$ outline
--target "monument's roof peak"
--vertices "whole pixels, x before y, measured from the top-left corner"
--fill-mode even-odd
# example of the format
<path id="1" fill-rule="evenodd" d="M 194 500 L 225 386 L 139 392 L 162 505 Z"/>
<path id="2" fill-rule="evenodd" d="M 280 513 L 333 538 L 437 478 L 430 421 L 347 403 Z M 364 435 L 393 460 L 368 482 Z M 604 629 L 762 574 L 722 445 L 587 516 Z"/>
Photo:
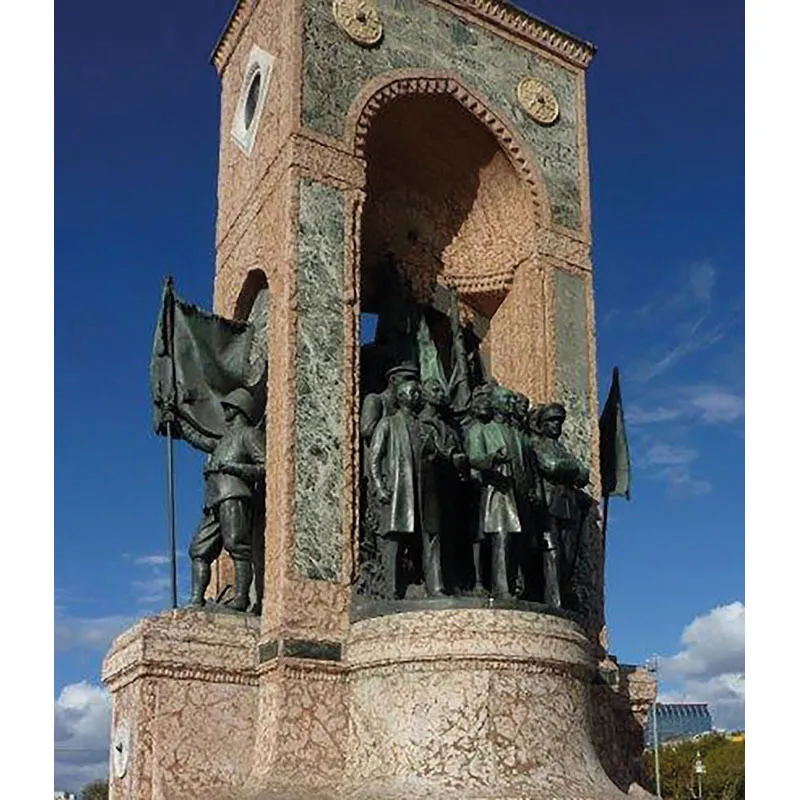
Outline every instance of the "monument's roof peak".
<path id="1" fill-rule="evenodd" d="M 588 66 L 596 50 L 594 45 L 534 16 L 519 6 L 506 0 L 432 0 L 439 4 L 452 6 L 499 25 L 532 43 L 536 44 L 574 64 L 584 68 Z M 256 4 L 251 0 L 236 0 L 230 15 L 212 52 L 211 60 L 219 72 L 228 59 L 251 8 Z"/>

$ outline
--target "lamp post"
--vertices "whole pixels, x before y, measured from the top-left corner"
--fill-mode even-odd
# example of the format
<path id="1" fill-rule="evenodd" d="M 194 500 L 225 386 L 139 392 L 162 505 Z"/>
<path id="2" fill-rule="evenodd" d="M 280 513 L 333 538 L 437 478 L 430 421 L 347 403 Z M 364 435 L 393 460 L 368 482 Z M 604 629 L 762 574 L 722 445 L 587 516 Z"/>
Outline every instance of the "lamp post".
<path id="1" fill-rule="evenodd" d="M 702 800 L 703 795 L 702 792 L 702 777 L 706 770 L 699 751 L 697 751 L 695 760 L 694 771 L 697 777 L 698 787 L 698 800 Z"/>
<path id="2" fill-rule="evenodd" d="M 645 668 L 654 676 L 656 683 L 656 698 L 653 704 L 652 711 L 652 723 L 656 788 L 656 796 L 661 799 L 660 765 L 659 756 L 658 733 L 657 714 L 658 676 L 658 656 L 654 655 L 645 662 Z"/>

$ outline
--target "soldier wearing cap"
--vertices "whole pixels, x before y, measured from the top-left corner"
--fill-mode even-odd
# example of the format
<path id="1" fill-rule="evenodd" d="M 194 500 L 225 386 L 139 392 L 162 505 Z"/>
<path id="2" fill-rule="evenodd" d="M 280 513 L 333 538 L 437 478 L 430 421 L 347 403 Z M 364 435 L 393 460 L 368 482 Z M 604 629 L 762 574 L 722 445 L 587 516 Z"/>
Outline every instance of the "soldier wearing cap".
<path id="1" fill-rule="evenodd" d="M 568 593 L 577 555 L 579 534 L 588 508 L 586 496 L 580 490 L 589 483 L 589 471 L 568 449 L 560 440 L 566 415 L 566 408 L 557 402 L 539 406 L 531 415 L 532 442 L 543 478 L 549 516 L 548 530 L 544 533 L 542 545 L 545 559 L 545 582 L 550 604 L 560 604 Z"/>
<path id="2" fill-rule="evenodd" d="M 360 422 L 360 430 L 364 443 L 368 444 L 380 419 L 393 413 L 397 410 L 396 389 L 404 380 L 419 380 L 419 369 L 410 362 L 406 362 L 389 369 L 386 374 L 388 385 L 381 393 L 369 393 L 363 401 Z"/>
<path id="3" fill-rule="evenodd" d="M 221 401 L 227 425 L 226 431 L 216 445 L 204 471 L 205 479 L 204 518 L 191 543 L 189 553 L 192 563 L 192 584 L 190 606 L 204 606 L 204 596 L 210 582 L 210 566 L 224 548 L 233 558 L 235 569 L 235 596 L 230 606 L 235 610 L 246 611 L 249 605 L 249 592 L 253 577 L 252 540 L 253 503 L 258 482 L 263 479 L 265 458 L 264 435 L 254 424 L 255 403 L 251 394 L 242 387 L 231 392 Z"/>

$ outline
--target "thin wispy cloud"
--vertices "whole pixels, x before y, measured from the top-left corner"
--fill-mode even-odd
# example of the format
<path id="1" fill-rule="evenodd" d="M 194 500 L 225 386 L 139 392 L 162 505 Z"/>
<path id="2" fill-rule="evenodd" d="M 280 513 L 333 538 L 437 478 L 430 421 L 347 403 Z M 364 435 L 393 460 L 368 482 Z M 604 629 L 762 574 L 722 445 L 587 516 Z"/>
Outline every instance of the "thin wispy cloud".
<path id="1" fill-rule="evenodd" d="M 644 431 L 639 438 L 634 458 L 646 478 L 666 484 L 669 494 L 679 497 L 694 496 L 708 493 L 711 489 L 710 482 L 698 475 L 696 465 L 700 452 L 696 447 L 677 442 L 674 438 L 670 442 L 653 436 Z"/>
<path id="2" fill-rule="evenodd" d="M 163 554 L 153 554 L 139 557 L 136 558 L 134 562 L 136 565 L 147 566 L 167 566 L 170 562 L 170 556 Z"/>
<path id="3" fill-rule="evenodd" d="M 646 456 L 646 463 L 652 465 L 666 465 L 670 466 L 679 465 L 685 465 L 690 463 L 696 459 L 698 454 L 695 449 L 659 443 L 651 446 Z"/>
<path id="4" fill-rule="evenodd" d="M 161 604 L 165 604 L 168 598 L 171 585 L 171 578 L 166 574 L 159 573 L 151 577 L 139 580 L 133 580 L 131 584 L 136 596 L 136 602 L 143 605 Z"/>
<path id="5" fill-rule="evenodd" d="M 744 417 L 745 403 L 743 395 L 731 388 L 712 384 L 699 384 L 668 388 L 660 391 L 650 391 L 649 396 L 654 398 L 652 408 L 641 403 L 632 405 L 626 411 L 626 422 L 634 427 L 656 425 L 670 422 L 699 423 L 711 425 L 720 425 L 734 422 Z"/>
<path id="6" fill-rule="evenodd" d="M 648 354 L 640 358 L 630 370 L 629 379 L 636 383 L 646 384 L 671 371 L 690 356 L 708 350 L 723 341 L 740 316 L 740 308 L 720 308 L 714 296 L 717 285 L 717 270 L 710 261 L 702 261 L 692 264 L 675 279 L 670 290 L 663 288 L 631 315 L 635 327 L 656 329 L 657 337 Z"/>
<path id="7" fill-rule="evenodd" d="M 135 616 L 119 615 L 111 615 L 95 617 L 75 617 L 67 615 L 56 608 L 54 636 L 55 649 L 56 653 L 74 650 L 87 650 L 104 652 L 108 650 L 114 638 L 135 622 Z"/>
<path id="8" fill-rule="evenodd" d="M 727 389 L 711 386 L 700 386 L 691 388 L 689 402 L 693 408 L 699 411 L 702 421 L 709 424 L 733 422 L 744 416 L 745 404 L 743 396 Z"/>

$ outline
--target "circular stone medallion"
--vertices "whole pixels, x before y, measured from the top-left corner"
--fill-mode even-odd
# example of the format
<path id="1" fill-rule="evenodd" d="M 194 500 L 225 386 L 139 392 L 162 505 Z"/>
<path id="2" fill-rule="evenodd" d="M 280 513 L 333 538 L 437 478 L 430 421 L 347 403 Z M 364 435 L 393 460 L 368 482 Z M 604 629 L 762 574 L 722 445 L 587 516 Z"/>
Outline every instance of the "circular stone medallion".
<path id="1" fill-rule="evenodd" d="M 559 107 L 556 97 L 552 90 L 538 78 L 528 77 L 521 80 L 517 88 L 517 99 L 526 112 L 537 122 L 543 125 L 549 125 L 555 122 L 559 113 Z"/>
<path id="2" fill-rule="evenodd" d="M 361 45 L 368 46 L 376 44 L 382 37 L 383 29 L 375 0 L 333 0 L 333 15 L 337 24 L 352 40 Z"/>

